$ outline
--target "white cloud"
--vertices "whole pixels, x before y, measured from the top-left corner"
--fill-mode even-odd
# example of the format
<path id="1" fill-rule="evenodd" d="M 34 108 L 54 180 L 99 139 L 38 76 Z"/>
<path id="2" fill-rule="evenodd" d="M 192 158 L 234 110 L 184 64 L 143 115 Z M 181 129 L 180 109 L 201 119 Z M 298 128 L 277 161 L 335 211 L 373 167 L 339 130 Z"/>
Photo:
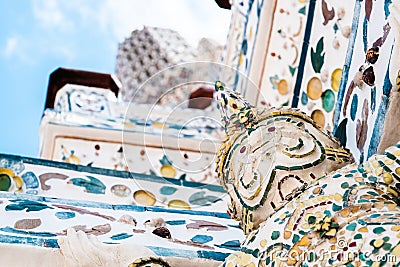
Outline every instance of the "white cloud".
<path id="1" fill-rule="evenodd" d="M 170 0 L 166 1 L 154 0 L 141 1 L 121 0 L 117 1 L 113 0 L 104 0 L 101 5 L 98 14 L 99 24 L 103 30 L 111 30 L 120 41 L 125 37 L 129 36 L 132 30 L 137 29 L 141 29 L 143 25 L 170 28 L 177 31 L 193 45 L 197 45 L 198 40 L 203 37 L 211 37 L 221 43 L 225 43 L 229 25 L 230 17 L 230 12 L 225 10 L 221 10 L 214 1 L 182 0 Z"/>
<path id="2" fill-rule="evenodd" d="M 6 42 L 2 52 L 2 56 L 8 60 L 22 62 L 23 64 L 32 65 L 34 62 L 31 56 L 27 51 L 29 51 L 27 44 L 29 43 L 26 39 L 20 36 L 17 35 L 6 38 Z"/>
<path id="3" fill-rule="evenodd" d="M 68 21 L 66 17 L 62 8 L 60 5 L 61 2 L 57 0 L 33 0 L 33 14 L 36 20 L 42 27 L 50 29 L 51 28 L 64 30 L 73 26 L 69 20 Z"/>
<path id="4" fill-rule="evenodd" d="M 144 25 L 149 26 L 169 28 L 178 31 L 191 45 L 197 45 L 198 40 L 203 37 L 210 37 L 221 43 L 225 43 L 229 25 L 230 17 L 230 11 L 220 9 L 214 1 L 182 0 L 148 0 L 144 1 L 134 0 L 115 0 L 87 1 L 71 0 L 67 1 L 55 0 L 33 0 L 33 7 L 34 15 L 41 26 L 49 28 L 56 28 L 59 30 L 72 30 L 83 25 L 91 25 L 94 30 L 100 30 L 106 33 L 111 33 L 116 42 L 121 42 L 126 36 L 127 38 L 134 29 L 141 29 Z"/>
<path id="5" fill-rule="evenodd" d="M 116 53 L 117 44 L 130 35 L 133 30 L 148 26 L 168 28 L 178 31 L 192 46 L 196 47 L 199 40 L 203 37 L 213 38 L 221 44 L 225 44 L 231 15 L 229 11 L 220 9 L 214 1 L 184 0 L 147 0 L 143 1 L 137 0 L 70 0 L 66 1 L 60 0 L 32 0 L 33 15 L 36 22 L 34 39 L 25 42 L 25 49 L 21 48 L 21 54 L 25 54 L 30 57 L 29 51 L 36 51 L 36 54 L 55 54 L 62 57 L 68 62 L 72 62 L 78 58 L 79 37 L 87 31 L 93 31 L 94 35 L 104 39 L 98 41 L 111 46 L 110 53 Z M 12 42 L 8 51 L 13 52 Z"/>
<path id="6" fill-rule="evenodd" d="M 6 42 L 6 44 L 3 52 L 5 57 L 9 57 L 13 56 L 16 51 L 18 43 L 19 42 L 17 37 L 9 37 Z"/>

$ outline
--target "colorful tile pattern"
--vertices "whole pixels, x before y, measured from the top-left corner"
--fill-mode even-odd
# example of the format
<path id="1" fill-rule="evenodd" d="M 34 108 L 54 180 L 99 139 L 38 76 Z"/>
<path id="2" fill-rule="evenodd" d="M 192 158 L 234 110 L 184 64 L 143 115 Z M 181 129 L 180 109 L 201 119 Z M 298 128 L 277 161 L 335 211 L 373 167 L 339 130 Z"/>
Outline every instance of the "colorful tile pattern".
<path id="1" fill-rule="evenodd" d="M 243 239 L 243 235 L 236 222 L 230 219 L 223 213 L 176 210 L 175 211 L 161 208 L 141 207 L 129 205 L 116 205 L 97 202 L 86 202 L 57 198 L 50 198 L 20 194 L 16 195 L 2 192 L 0 196 L 0 211 L 2 219 L 0 223 L 0 242 L 7 244 L 18 244 L 22 246 L 35 246 L 47 248 L 59 248 L 58 238 L 66 235 L 66 230 L 71 228 L 95 235 L 102 243 L 115 244 L 123 243 L 127 246 L 134 244 L 147 247 L 153 251 L 159 256 L 171 256 L 197 258 L 210 258 L 222 262 L 226 256 L 233 251 L 239 249 L 238 245 L 228 248 L 222 245 L 229 241 L 238 244 Z M 161 230 L 168 233 L 168 236 L 161 234 Z"/>
<path id="2" fill-rule="evenodd" d="M 234 28 L 235 30 L 230 32 L 226 52 L 230 57 L 228 59 L 235 59 L 235 61 L 228 61 L 224 60 L 223 63 L 233 67 L 233 71 L 222 70 L 228 72 L 220 74 L 220 79 L 226 81 L 223 79 L 227 78 L 227 87 L 244 95 L 249 99 L 251 98 L 251 102 L 255 101 L 255 96 L 254 91 L 257 91 L 257 87 L 254 81 L 249 80 L 254 67 L 253 63 L 259 60 L 259 55 L 256 55 L 257 45 L 257 40 L 260 38 L 267 38 L 269 30 L 265 25 L 261 27 L 260 20 L 263 12 L 269 14 L 271 13 L 270 6 L 276 0 L 269 2 L 262 0 L 251 0 L 247 1 L 233 1 L 233 13 L 231 29 Z M 232 78 L 234 75 L 234 80 L 232 84 Z"/>
<path id="3" fill-rule="evenodd" d="M 335 134 L 340 140 L 342 144 L 350 149 L 358 162 L 362 162 L 376 152 L 379 142 L 389 100 L 389 94 L 392 87 L 389 77 L 389 65 L 392 59 L 393 34 L 388 23 L 390 1 L 357 1 L 349 47 L 343 71 L 343 79 L 339 90 L 335 118 Z"/>
<path id="4" fill-rule="evenodd" d="M 177 179 L 110 170 L 29 158 L 0 154 L 0 186 L 2 191 L 16 192 L 46 197 L 62 197 L 72 199 L 78 202 L 95 201 L 113 204 L 120 204 L 193 210 L 219 211 L 224 212 L 229 198 L 221 186 L 191 182 L 184 179 Z"/>
<path id="5" fill-rule="evenodd" d="M 41 147 L 40 157 L 48 159 L 83 165 L 148 174 L 199 182 L 216 183 L 214 172 L 214 158 L 222 133 L 222 129 L 216 118 L 215 112 L 206 112 L 202 110 L 186 110 L 174 108 L 136 104 L 117 103 L 105 98 L 107 90 L 97 90 L 95 95 L 92 88 L 78 89 L 74 86 L 68 85 L 62 89 L 57 97 L 55 105 L 58 109 L 46 111 L 42 120 Z M 80 99 L 87 99 L 85 106 L 91 106 L 90 103 L 106 103 L 101 108 L 90 110 L 86 108 L 76 108 L 82 104 Z M 65 97 L 67 106 L 62 104 Z M 168 162 L 162 159 L 166 157 Z"/>
<path id="6" fill-rule="evenodd" d="M 237 93 L 227 91 L 221 82 L 216 82 L 217 97 L 227 135 L 218 153 L 217 170 L 220 181 L 224 185 L 231 197 L 229 212 L 231 216 L 241 221 L 241 227 L 247 236 L 239 251 L 229 256 L 221 266 L 336 266 L 340 265 L 353 266 L 378 266 L 398 264 L 400 255 L 400 211 L 398 198 L 400 193 L 400 143 L 387 149 L 383 155 L 373 155 L 363 165 L 350 164 L 352 156 L 349 152 L 340 148 L 338 142 L 325 133 L 319 130 L 317 124 L 304 114 L 294 109 L 265 109 L 253 107 Z M 372 51 L 367 60 L 373 61 L 376 54 Z"/>
<path id="7" fill-rule="evenodd" d="M 228 34 L 227 41 L 223 51 L 222 58 L 221 62 L 231 68 L 223 68 L 220 74 L 219 79 L 224 81 L 229 88 L 234 88 L 237 73 L 236 68 L 238 67 L 242 44 L 244 31 L 246 24 L 246 17 L 248 6 L 248 1 L 239 1 L 233 0 L 231 7 L 232 16 Z"/>
<path id="8" fill-rule="evenodd" d="M 112 116 L 112 103 L 116 103 L 117 99 L 114 94 L 110 90 L 98 88 L 67 84 L 60 90 L 57 93 L 54 105 L 54 109 L 60 112 L 72 112 L 84 114 L 94 114 L 102 116 Z"/>
<path id="9" fill-rule="evenodd" d="M 314 2 L 300 1 L 292 1 L 278 0 L 276 3 L 273 22 L 271 26 L 271 34 L 269 43 L 266 46 L 265 57 L 259 85 L 260 90 L 256 104 L 258 106 L 273 106 L 277 107 L 282 105 L 286 106 L 290 106 L 296 81 L 298 70 L 301 66 L 300 58 L 302 51 L 303 41 L 305 37 L 307 18 L 310 6 Z"/>
<path id="10" fill-rule="evenodd" d="M 182 149 L 180 150 L 156 147 L 128 144 L 123 144 L 101 141 L 95 141 L 73 138 L 56 137 L 54 143 L 54 151 L 50 159 L 64 162 L 124 171 L 133 171 L 137 173 L 153 175 L 170 178 L 183 179 L 190 181 L 198 182 L 215 183 L 215 154 Z"/>
<path id="11" fill-rule="evenodd" d="M 322 0 L 316 2 L 315 10 L 313 12 L 313 16 L 307 19 L 312 19 L 312 25 L 309 36 L 309 44 L 303 47 L 302 55 L 303 59 L 299 63 L 304 65 L 299 70 L 294 88 L 292 106 L 300 108 L 323 128 L 330 131 L 333 131 L 333 112 L 336 105 L 337 94 L 339 87 L 342 74 L 342 68 L 345 58 L 349 40 L 353 16 L 355 1 Z"/>
<path id="12" fill-rule="evenodd" d="M 243 90 L 248 81 L 243 77 L 248 77 L 250 72 L 251 64 L 252 64 L 255 42 L 257 38 L 258 28 L 260 21 L 260 11 L 262 8 L 265 0 L 249 0 L 246 13 L 246 19 L 243 36 L 243 40 L 241 41 L 241 45 L 238 63 L 238 67 L 235 84 L 237 88 L 241 88 L 238 90 Z"/>
<path id="13" fill-rule="evenodd" d="M 281 208 L 287 200 L 291 199 L 301 192 L 315 179 L 352 162 L 352 155 L 346 150 L 341 148 L 338 142 L 329 134 L 320 130 L 316 124 L 302 112 L 288 108 L 254 108 L 239 95 L 224 88 L 221 82 L 216 82 L 218 106 L 222 112 L 222 119 L 226 124 L 226 136 L 217 155 L 217 171 L 220 182 L 231 196 L 231 204 L 228 212 L 234 217 L 241 220 L 241 225 L 245 232 L 248 233 Z"/>
<path id="14" fill-rule="evenodd" d="M 243 243 L 240 252 L 233 253 L 221 266 L 282 266 L 336 266 L 340 265 L 353 266 L 397 266 L 400 258 L 400 212 L 398 200 L 400 181 L 397 171 L 400 167 L 400 143 L 387 149 L 384 155 L 374 155 L 362 165 L 352 164 L 315 181 L 306 189 L 275 213 L 258 229 L 252 232 Z"/>

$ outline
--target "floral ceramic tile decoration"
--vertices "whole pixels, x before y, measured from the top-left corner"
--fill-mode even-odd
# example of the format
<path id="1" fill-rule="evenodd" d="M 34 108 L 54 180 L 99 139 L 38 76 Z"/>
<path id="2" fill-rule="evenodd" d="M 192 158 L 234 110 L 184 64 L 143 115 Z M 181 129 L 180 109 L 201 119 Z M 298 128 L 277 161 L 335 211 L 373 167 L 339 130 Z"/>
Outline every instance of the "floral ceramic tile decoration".
<path id="1" fill-rule="evenodd" d="M 250 68 L 252 63 L 252 59 L 253 55 L 255 42 L 257 33 L 257 29 L 260 19 L 259 9 L 262 7 L 264 1 L 260 0 L 250 0 L 248 4 L 248 8 L 246 18 L 245 26 L 243 36 L 243 40 L 241 41 L 241 45 L 239 57 L 238 62 L 238 72 L 241 72 L 246 75 L 249 75 Z M 241 81 L 236 80 L 238 86 L 240 87 Z M 239 73 L 236 79 L 240 79 Z"/>
<path id="2" fill-rule="evenodd" d="M 45 197 L 58 197 L 71 199 L 75 201 L 94 201 L 112 204 L 136 205 L 143 206 L 190 210 L 225 211 L 228 197 L 221 186 L 193 182 L 182 179 L 171 179 L 166 176 L 143 175 L 135 173 L 124 172 L 56 162 L 8 155 L 0 155 L 0 190 L 4 191 L 28 194 L 32 196 L 37 195 Z M 174 169 L 169 164 L 169 160 L 165 155 L 161 160 L 164 164 L 161 171 L 166 174 Z M 69 161 L 76 160 L 76 155 L 70 155 Z"/>
<path id="3" fill-rule="evenodd" d="M 285 1 L 281 0 L 276 2 L 270 40 L 266 47 L 265 54 L 261 60 L 263 60 L 261 76 L 259 79 L 259 84 L 260 91 L 257 97 L 257 106 L 273 106 L 290 105 L 293 94 L 293 89 L 295 85 L 302 51 L 303 41 L 306 31 L 307 15 L 309 11 L 310 2 L 306 1 Z"/>
<path id="4" fill-rule="evenodd" d="M 220 74 L 220 78 L 219 79 L 224 81 L 231 89 L 235 85 L 236 71 L 237 66 L 238 68 L 240 53 L 241 55 L 241 46 L 243 38 L 244 31 L 246 24 L 246 18 L 248 6 L 247 7 L 248 1 L 233 1 L 231 8 L 232 15 L 228 33 L 227 41 L 223 51 L 222 58 L 221 62 L 225 65 L 231 68 L 227 69 L 223 69 Z"/>
<path id="5" fill-rule="evenodd" d="M 293 95 L 292 106 L 298 107 L 313 119 L 319 126 L 332 132 L 333 126 L 333 114 L 342 74 L 342 68 L 345 58 L 351 30 L 355 1 L 321 0 L 316 2 L 313 11 L 313 15 L 309 14 L 308 20 L 312 20 L 312 27 L 307 31 L 305 39 L 309 39 L 302 53 L 301 66 L 298 73 Z"/>
<path id="6" fill-rule="evenodd" d="M 357 161 L 362 162 L 376 152 L 377 147 L 379 143 L 389 99 L 389 94 L 392 87 L 389 77 L 389 65 L 392 59 L 393 33 L 387 19 L 389 15 L 389 6 L 392 1 L 369 1 L 357 1 L 356 6 L 351 36 L 341 84 L 338 94 L 338 101 L 335 112 L 335 134 L 340 140 L 342 144 L 350 149 Z"/>
<path id="7" fill-rule="evenodd" d="M 176 179 L 183 178 L 189 181 L 212 183 L 216 183 L 214 171 L 215 169 L 215 154 L 210 151 L 207 153 L 204 151 L 199 152 L 190 150 L 165 148 L 159 147 L 148 147 L 140 145 L 115 143 L 102 141 L 57 137 L 54 142 L 54 150 L 51 158 L 53 160 L 82 165 L 96 167 L 125 171 L 132 171 L 137 173 L 154 175 Z"/>
<path id="8" fill-rule="evenodd" d="M 115 244 L 124 243 L 125 246 L 136 245 L 145 246 L 160 256 L 172 256 L 196 258 L 209 258 L 220 261 L 239 248 L 244 236 L 237 223 L 228 217 L 227 213 L 176 210 L 171 213 L 169 209 L 158 208 L 150 208 L 128 205 L 114 205 L 96 202 L 79 202 L 67 199 L 39 197 L 20 194 L 16 195 L 10 193 L 0 192 L 0 213 L 2 217 L 0 224 L 0 239 L 2 243 L 48 248 L 59 248 L 58 239 L 66 235 L 68 229 L 72 228 L 76 231 L 80 231 L 97 236 L 100 242 L 108 244 Z"/>
<path id="9" fill-rule="evenodd" d="M 188 112 L 182 112 L 182 109 L 138 104 L 132 105 L 114 102 L 110 99 L 103 97 L 98 100 L 93 93 L 92 87 L 87 90 L 79 90 L 75 87 L 63 87 L 57 96 L 55 106 L 61 108 L 53 109 L 47 109 L 41 123 L 41 144 L 40 157 L 74 164 L 155 175 L 197 182 L 216 183 L 214 172 L 214 163 L 215 153 L 220 142 L 221 128 L 213 113 L 192 109 Z M 92 110 L 79 108 L 82 99 L 87 99 L 84 106 L 97 107 L 98 101 L 104 109 Z M 88 101 L 94 105 L 88 105 Z M 67 106 L 61 104 L 67 102 Z"/>
<path id="10" fill-rule="evenodd" d="M 75 85 L 67 84 L 61 89 L 57 92 L 56 97 L 54 104 L 54 109 L 58 111 L 67 112 L 74 112 L 82 114 L 98 115 L 103 116 L 112 116 L 112 106 L 114 102 L 117 102 L 117 98 L 111 91 L 100 88 L 89 87 L 80 85 Z"/>
<path id="11" fill-rule="evenodd" d="M 228 88 L 239 92 L 247 98 L 252 104 L 256 103 L 256 98 L 258 94 L 257 86 L 263 60 L 262 59 L 265 52 L 266 43 L 269 39 L 271 28 L 271 18 L 274 11 L 275 0 L 273 1 L 256 0 L 254 1 L 247 1 L 248 5 L 244 30 L 242 39 L 240 42 L 240 50 L 238 54 L 238 60 L 237 69 L 235 75 L 235 81 L 232 87 L 230 83 L 227 84 Z"/>

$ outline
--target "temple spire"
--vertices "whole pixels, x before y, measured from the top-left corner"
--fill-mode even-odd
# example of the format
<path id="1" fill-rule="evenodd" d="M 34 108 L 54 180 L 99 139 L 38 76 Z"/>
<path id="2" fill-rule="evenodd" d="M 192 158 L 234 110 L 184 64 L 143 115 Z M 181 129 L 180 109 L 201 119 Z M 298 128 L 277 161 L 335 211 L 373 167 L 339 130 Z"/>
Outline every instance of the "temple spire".
<path id="1" fill-rule="evenodd" d="M 257 123 L 255 108 L 248 102 L 239 94 L 233 91 L 227 90 L 225 89 L 225 85 L 220 81 L 216 81 L 215 86 L 216 93 L 217 107 L 221 113 L 221 120 L 226 132 L 228 131 L 228 128 L 233 128 L 240 131 L 246 128 L 249 134 L 254 130 L 254 127 Z"/>

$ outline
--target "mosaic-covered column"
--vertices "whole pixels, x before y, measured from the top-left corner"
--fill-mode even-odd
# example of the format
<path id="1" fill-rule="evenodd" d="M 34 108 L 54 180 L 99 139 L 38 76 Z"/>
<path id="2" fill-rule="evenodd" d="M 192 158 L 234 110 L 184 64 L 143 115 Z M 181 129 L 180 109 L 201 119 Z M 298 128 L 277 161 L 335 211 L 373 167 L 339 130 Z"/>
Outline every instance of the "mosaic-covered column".
<path id="1" fill-rule="evenodd" d="M 362 162 L 377 151 L 389 102 L 389 96 L 392 85 L 390 80 L 389 69 L 390 62 L 395 59 L 392 55 L 392 50 L 394 39 L 394 33 L 388 21 L 390 1 L 357 1 L 355 11 L 349 46 L 343 70 L 343 76 L 338 95 L 338 101 L 335 112 L 335 134 L 340 140 L 342 144 L 350 149 L 357 161 Z"/>
<path id="2" fill-rule="evenodd" d="M 229 34 L 228 43 L 226 50 L 231 59 L 233 59 L 237 62 L 232 62 L 235 69 L 233 83 L 230 76 L 227 80 L 227 86 L 240 93 L 246 97 L 250 103 L 255 104 L 258 94 L 258 81 L 262 68 L 263 61 L 260 60 L 266 49 L 266 45 L 270 35 L 271 24 L 273 16 L 275 1 L 251 0 L 249 1 L 236 1 L 232 7 L 233 14 L 232 17 L 231 29 Z M 223 62 L 229 65 L 229 61 L 224 58 Z M 225 80 L 225 76 L 221 75 L 221 80 Z"/>
<path id="3" fill-rule="evenodd" d="M 238 58 L 238 69 L 235 80 L 234 89 L 243 95 L 256 106 L 289 106 L 298 107 L 312 117 L 322 127 L 332 131 L 333 125 L 333 112 L 336 102 L 336 97 L 339 86 L 350 33 L 355 1 L 320 0 L 316 1 L 278 1 L 248 1 L 248 6 L 240 51 L 237 51 Z M 230 46 L 236 46 L 230 39 Z"/>
<path id="4" fill-rule="evenodd" d="M 344 63 L 351 30 L 355 1 L 338 1 L 320 0 L 322 1 L 310 2 L 309 10 L 305 32 L 304 40 L 302 47 L 301 55 L 294 88 L 293 97 L 291 105 L 294 107 L 298 107 L 313 119 L 319 126 L 332 132 L 333 126 L 333 115 L 342 74 L 342 67 Z"/>
<path id="5" fill-rule="evenodd" d="M 243 39 L 243 35 L 246 22 L 247 1 L 232 1 L 231 10 L 232 14 L 228 33 L 227 40 L 222 56 L 221 63 L 231 68 L 225 68 L 221 70 L 220 76 L 220 80 L 222 80 L 226 83 L 228 87 L 233 88 L 235 83 L 237 71 L 236 70 L 238 67 L 241 48 L 241 44 Z"/>

